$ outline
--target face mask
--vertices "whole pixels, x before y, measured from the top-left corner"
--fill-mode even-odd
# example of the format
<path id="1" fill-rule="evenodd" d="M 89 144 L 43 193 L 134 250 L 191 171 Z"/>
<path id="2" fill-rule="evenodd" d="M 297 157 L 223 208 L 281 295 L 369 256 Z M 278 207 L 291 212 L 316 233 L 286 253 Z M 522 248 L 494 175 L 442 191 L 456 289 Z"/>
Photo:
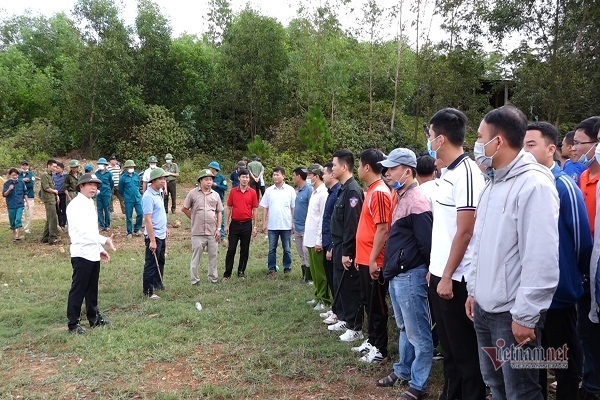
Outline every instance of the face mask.
<path id="1" fill-rule="evenodd" d="M 99 166 L 98 164 L 98 169 L 101 171 L 105 170 L 105 165 L 101 164 Z"/>
<path id="2" fill-rule="evenodd" d="M 432 142 L 438 139 L 441 136 L 439 136 L 435 138 L 435 139 L 427 141 L 427 150 L 429 154 L 432 158 L 437 159 L 437 151 L 441 146 L 436 150 L 433 150 L 432 147 Z"/>
<path id="3" fill-rule="evenodd" d="M 587 167 L 596 159 L 599 159 L 596 154 L 600 155 L 600 152 L 598 152 L 598 147 L 600 147 L 596 145 L 594 155 L 595 156 L 590 159 L 587 158 L 587 154 L 593 149 L 591 147 L 586 153 L 582 155 L 578 161 L 579 162 L 583 164 Z"/>
<path id="4" fill-rule="evenodd" d="M 483 145 L 483 143 L 476 142 L 474 146 L 474 151 L 475 161 L 479 164 L 487 167 L 492 169 L 492 164 L 493 158 L 497 153 L 498 149 L 492 156 L 489 157 L 485 155 L 485 146 L 486 146 L 498 137 L 495 137 Z"/>
<path id="5" fill-rule="evenodd" d="M 129 174 L 133 174 L 134 172 L 134 168 L 128 168 L 128 170 L 127 170 Z"/>
<path id="6" fill-rule="evenodd" d="M 398 180 L 394 181 L 393 186 L 392 184 L 392 189 L 396 190 L 397 191 L 401 189 L 405 186 L 407 178 L 403 181 L 405 182 L 401 182 Z"/>
<path id="7" fill-rule="evenodd" d="M 150 164 L 149 168 L 151 169 L 155 169 L 156 168 L 156 164 Z"/>
<path id="8" fill-rule="evenodd" d="M 172 162 L 172 160 L 165 160 L 166 162 L 166 164 L 171 164 Z"/>
<path id="9" fill-rule="evenodd" d="M 595 149 L 595 152 L 594 157 L 596 160 L 600 160 L 600 146 L 597 145 Z"/>

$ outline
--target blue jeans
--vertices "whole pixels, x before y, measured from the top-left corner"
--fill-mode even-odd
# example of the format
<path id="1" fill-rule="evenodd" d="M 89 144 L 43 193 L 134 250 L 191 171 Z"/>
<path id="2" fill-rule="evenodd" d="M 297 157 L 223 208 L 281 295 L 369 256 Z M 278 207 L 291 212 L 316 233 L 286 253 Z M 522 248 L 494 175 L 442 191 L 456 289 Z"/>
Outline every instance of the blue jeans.
<path id="1" fill-rule="evenodd" d="M 512 330 L 512 316 L 510 312 L 496 313 L 487 313 L 475 303 L 474 320 L 474 326 L 476 331 L 479 349 L 480 367 L 484 381 L 490 388 L 494 400 L 539 400 L 543 399 L 541 387 L 539 383 L 539 369 L 514 369 L 509 361 L 505 362 L 496 370 L 489 355 L 482 348 L 496 349 L 501 338 L 504 342 L 504 347 L 517 346 Z M 536 339 L 523 347 L 535 347 L 540 346 L 541 330 L 538 324 L 535 330 Z"/>
<path id="2" fill-rule="evenodd" d="M 125 206 L 126 224 L 127 234 L 130 234 L 139 232 L 142 226 L 143 218 L 143 212 L 141 200 L 137 202 L 125 202 Z M 135 208 L 136 216 L 135 225 L 132 224 L 133 214 Z"/>
<path id="3" fill-rule="evenodd" d="M 268 230 L 269 247 L 268 258 L 268 267 L 270 271 L 276 271 L 276 252 L 279 238 L 281 238 L 282 245 L 283 249 L 283 262 L 284 270 L 288 271 L 291 270 L 292 257 L 291 248 L 291 230 Z"/>
<path id="4" fill-rule="evenodd" d="M 399 340 L 399 361 L 393 365 L 394 372 L 403 379 L 410 379 L 409 386 L 421 391 L 425 391 L 432 366 L 432 359 L 433 345 L 429 314 L 428 291 L 426 277 L 428 270 L 423 266 L 408 271 L 393 278 L 389 281 L 389 292 L 397 325 L 400 331 Z"/>

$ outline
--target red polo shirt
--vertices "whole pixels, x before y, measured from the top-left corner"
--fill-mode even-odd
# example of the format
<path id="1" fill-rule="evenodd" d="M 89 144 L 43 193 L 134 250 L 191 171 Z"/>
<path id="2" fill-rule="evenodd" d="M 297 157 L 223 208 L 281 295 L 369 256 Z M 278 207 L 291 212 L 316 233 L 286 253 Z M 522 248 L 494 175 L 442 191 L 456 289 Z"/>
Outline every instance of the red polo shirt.
<path id="1" fill-rule="evenodd" d="M 246 191 L 242 192 L 239 186 L 232 189 L 229 195 L 227 202 L 228 207 L 231 207 L 231 212 L 232 220 L 240 222 L 243 221 L 251 220 L 253 216 L 253 209 L 259 207 L 256 191 L 248 186 Z"/>
<path id="2" fill-rule="evenodd" d="M 596 189 L 598 182 L 600 178 L 600 174 L 595 175 L 594 177 L 590 177 L 590 170 L 588 169 L 581 174 L 579 182 L 579 186 L 583 193 L 588 215 L 592 236 L 594 236 L 595 221 L 596 211 Z"/>

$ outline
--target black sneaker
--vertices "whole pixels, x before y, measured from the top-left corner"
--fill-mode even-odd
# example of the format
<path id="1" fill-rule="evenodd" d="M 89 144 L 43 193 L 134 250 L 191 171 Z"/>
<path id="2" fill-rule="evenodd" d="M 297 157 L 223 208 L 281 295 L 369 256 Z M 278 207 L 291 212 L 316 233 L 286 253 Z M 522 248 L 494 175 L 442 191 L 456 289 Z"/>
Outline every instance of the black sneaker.
<path id="1" fill-rule="evenodd" d="M 291 269 L 284 269 L 284 274 L 287 274 L 291 273 Z"/>
<path id="2" fill-rule="evenodd" d="M 242 279 L 243 280 L 245 279 L 245 275 L 244 272 L 238 272 L 238 278 Z"/>
<path id="3" fill-rule="evenodd" d="M 109 325 L 110 323 L 110 321 L 105 319 L 101 316 L 99 316 L 94 322 L 90 322 L 90 327 L 93 328 L 100 326 Z"/>
<path id="4" fill-rule="evenodd" d="M 75 328 L 69 329 L 69 333 L 74 334 L 86 334 L 86 331 L 79 325 L 78 324 Z"/>

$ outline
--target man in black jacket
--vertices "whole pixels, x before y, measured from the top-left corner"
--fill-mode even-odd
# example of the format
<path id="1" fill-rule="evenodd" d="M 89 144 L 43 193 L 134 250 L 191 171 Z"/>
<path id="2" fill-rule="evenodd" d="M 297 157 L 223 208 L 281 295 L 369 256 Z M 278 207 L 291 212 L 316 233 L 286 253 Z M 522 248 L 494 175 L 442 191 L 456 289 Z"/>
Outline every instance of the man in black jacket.
<path id="1" fill-rule="evenodd" d="M 387 168 L 386 176 L 399 196 L 392 215 L 392 225 L 390 229 L 385 252 L 383 275 L 389 282 L 389 291 L 397 324 L 400 331 L 399 340 L 400 360 L 393 365 L 393 371 L 386 377 L 377 382 L 377 386 L 392 387 L 397 380 L 407 381 L 409 386 L 402 398 L 422 399 L 425 395 L 429 376 L 431 370 L 433 345 L 429 321 L 428 287 L 426 278 L 430 256 L 432 227 L 433 219 L 429 200 L 420 190 L 416 181 L 416 156 L 410 149 L 398 148 L 391 152 L 386 160 L 379 162 L 382 166 Z"/>
<path id="2" fill-rule="evenodd" d="M 340 337 L 348 337 L 351 341 L 364 339 L 362 332 L 362 318 L 357 317 L 361 306 L 361 296 L 359 280 L 359 271 L 355 268 L 356 245 L 356 234 L 364 197 L 363 190 L 353 177 L 354 159 L 353 153 L 348 150 L 338 150 L 333 155 L 333 166 L 332 171 L 335 178 L 339 180 L 341 184 L 331 220 L 331 233 L 333 245 L 333 252 L 332 256 L 334 285 L 336 290 L 337 313 L 338 323 L 328 326 L 328 330 L 337 331 L 348 330 L 352 331 L 347 336 L 344 332 Z"/>

